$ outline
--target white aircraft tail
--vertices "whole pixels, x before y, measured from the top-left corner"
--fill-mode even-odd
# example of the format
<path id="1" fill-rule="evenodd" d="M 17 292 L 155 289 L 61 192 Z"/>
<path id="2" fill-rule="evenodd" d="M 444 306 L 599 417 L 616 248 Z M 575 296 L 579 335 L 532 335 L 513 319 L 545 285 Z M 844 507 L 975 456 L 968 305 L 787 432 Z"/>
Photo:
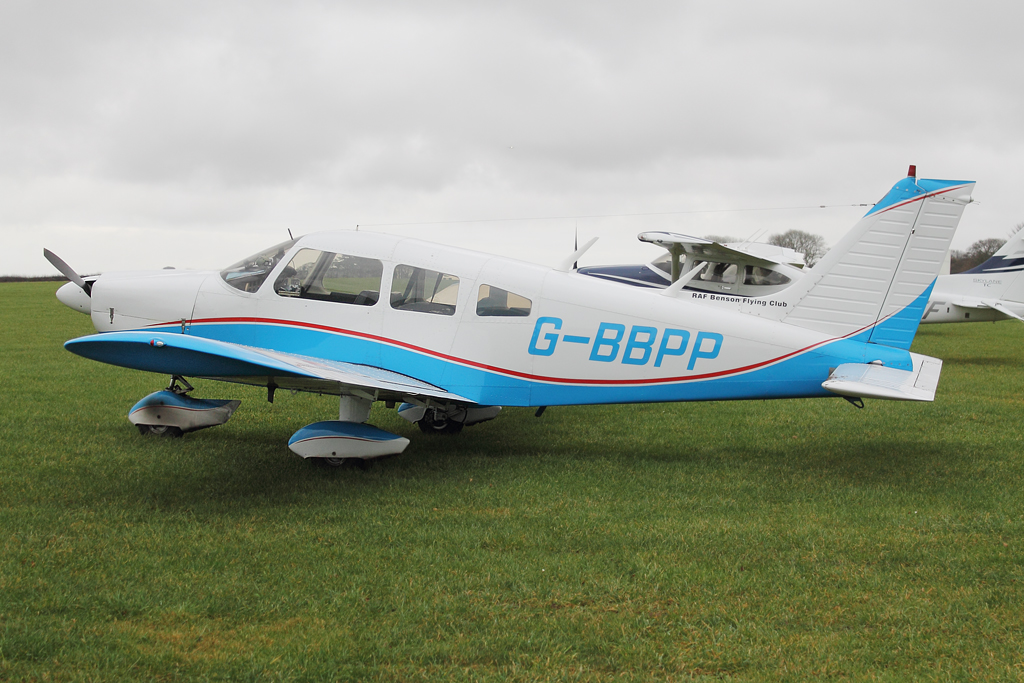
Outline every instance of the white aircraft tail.
<path id="1" fill-rule="evenodd" d="M 930 293 L 966 204 L 970 203 L 974 182 L 917 179 L 911 166 L 911 174 L 896 184 L 870 212 L 799 281 L 774 297 L 788 303 L 782 321 L 843 338 L 863 330 L 868 332 L 868 341 L 900 348 L 909 349 Z"/>
<path id="2" fill-rule="evenodd" d="M 1024 228 L 1015 233 L 995 254 L 982 264 L 957 276 L 976 276 L 972 278 L 979 284 L 977 295 L 990 299 L 1000 299 L 1024 304 Z"/>

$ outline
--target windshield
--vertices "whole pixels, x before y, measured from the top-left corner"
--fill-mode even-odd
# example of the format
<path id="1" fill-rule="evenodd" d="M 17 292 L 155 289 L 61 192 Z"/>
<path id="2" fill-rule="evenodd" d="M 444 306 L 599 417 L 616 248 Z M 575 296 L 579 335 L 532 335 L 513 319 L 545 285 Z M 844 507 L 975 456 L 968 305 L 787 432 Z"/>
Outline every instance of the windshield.
<path id="1" fill-rule="evenodd" d="M 671 254 L 667 252 L 649 264 L 667 274 L 671 274 Z"/>
<path id="2" fill-rule="evenodd" d="M 273 269 L 284 257 L 297 240 L 289 240 L 242 260 L 219 273 L 226 283 L 244 292 L 256 292 Z"/>

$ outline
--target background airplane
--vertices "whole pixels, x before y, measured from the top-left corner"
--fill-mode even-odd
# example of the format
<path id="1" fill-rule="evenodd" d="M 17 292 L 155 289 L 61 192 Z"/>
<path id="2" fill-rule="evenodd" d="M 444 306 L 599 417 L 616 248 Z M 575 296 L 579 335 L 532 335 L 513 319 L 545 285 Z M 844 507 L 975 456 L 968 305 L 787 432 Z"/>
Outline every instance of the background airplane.
<path id="1" fill-rule="evenodd" d="M 546 407 L 552 405 L 841 396 L 859 404 L 861 398 L 933 401 L 942 361 L 908 352 L 930 291 L 974 183 L 910 178 L 899 181 L 820 262 L 787 287 L 759 298 L 681 289 L 707 265 L 696 266 L 662 291 L 624 286 L 571 271 L 585 246 L 556 269 L 407 238 L 351 231 L 310 234 L 272 247 L 219 272 L 172 271 L 109 273 L 85 280 L 49 251 L 49 260 L 72 280 L 56 294 L 65 305 L 89 314 L 98 333 L 66 342 L 66 349 L 89 359 L 171 376 L 170 386 L 138 402 L 128 416 L 145 433 L 179 433 L 226 422 L 238 403 L 193 399 L 186 376 L 265 386 L 271 401 L 279 388 L 340 396 L 338 417 L 301 428 L 288 442 L 294 453 L 330 463 L 402 452 L 409 440 L 365 424 L 374 401 L 382 401 L 428 431 L 451 431 L 495 416 L 502 406 Z"/>
<path id="2" fill-rule="evenodd" d="M 667 251 L 662 256 L 646 264 L 628 265 L 594 266 L 579 268 L 578 273 L 602 279 L 640 287 L 663 289 L 704 263 L 706 267 L 695 272 L 683 286 L 687 289 L 708 292 L 725 292 L 742 296 L 761 296 L 777 292 L 803 276 L 804 261 L 803 254 L 787 248 L 755 242 L 733 243 L 720 243 L 707 239 L 666 232 L 643 232 L 638 235 L 639 240 L 663 247 Z"/>
<path id="3" fill-rule="evenodd" d="M 638 235 L 639 240 L 661 246 L 667 250 L 662 256 L 646 264 L 591 266 L 580 268 L 579 273 L 632 286 L 664 289 L 695 267 L 707 264 L 684 284 L 683 289 L 755 297 L 783 290 L 805 275 L 802 254 L 791 249 L 756 242 L 718 243 L 707 239 L 666 232 L 645 232 Z M 922 323 L 977 322 L 1013 319 L 1024 321 L 1024 233 L 1019 230 L 986 262 L 962 273 L 939 275 L 923 314 Z"/>
<path id="4" fill-rule="evenodd" d="M 963 273 L 940 275 L 933 290 L 921 323 L 998 321 L 1012 318 L 1024 321 L 1024 234 L 1022 230 L 1015 233 L 993 256 L 980 265 Z"/>

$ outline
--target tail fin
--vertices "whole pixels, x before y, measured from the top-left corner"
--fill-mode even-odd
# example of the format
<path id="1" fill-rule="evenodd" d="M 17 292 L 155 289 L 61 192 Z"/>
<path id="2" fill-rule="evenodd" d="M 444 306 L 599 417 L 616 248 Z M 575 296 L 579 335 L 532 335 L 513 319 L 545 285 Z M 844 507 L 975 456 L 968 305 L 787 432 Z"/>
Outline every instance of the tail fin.
<path id="1" fill-rule="evenodd" d="M 966 204 L 970 203 L 974 182 L 918 179 L 912 174 L 894 185 L 866 216 L 799 281 L 776 296 L 789 302 L 783 321 L 840 337 L 870 329 L 868 341 L 908 349 L 912 341 L 931 290 Z"/>
<path id="2" fill-rule="evenodd" d="M 1010 239 L 985 262 L 965 272 L 973 274 L 988 273 L 1019 272 L 1024 269 L 1024 229 L 1017 231 Z"/>
<path id="3" fill-rule="evenodd" d="M 981 265 L 964 272 L 973 276 L 972 280 L 983 285 L 982 295 L 991 299 L 1000 299 L 1024 304 L 1024 230 L 1019 230 L 991 257 Z"/>

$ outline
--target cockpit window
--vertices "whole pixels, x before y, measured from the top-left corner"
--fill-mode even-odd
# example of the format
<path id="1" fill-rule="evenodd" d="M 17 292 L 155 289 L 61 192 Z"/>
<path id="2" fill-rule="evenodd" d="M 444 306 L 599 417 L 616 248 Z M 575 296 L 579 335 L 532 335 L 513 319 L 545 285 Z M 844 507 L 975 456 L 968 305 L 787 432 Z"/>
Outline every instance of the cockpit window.
<path id="1" fill-rule="evenodd" d="M 652 262 L 650 265 L 667 274 L 671 274 L 671 254 L 667 252 Z"/>
<path id="2" fill-rule="evenodd" d="M 301 249 L 281 272 L 274 285 L 275 292 L 280 296 L 327 301 L 356 305 L 372 306 L 379 300 L 383 263 L 376 259 L 310 249 Z"/>
<path id="3" fill-rule="evenodd" d="M 529 316 L 532 305 L 531 300 L 503 289 L 490 285 L 482 284 L 479 289 L 476 311 L 477 315 L 482 317 L 499 316 Z"/>
<path id="4" fill-rule="evenodd" d="M 790 277 L 769 268 L 748 265 L 745 269 L 744 285 L 773 286 L 783 285 L 790 282 Z"/>
<path id="5" fill-rule="evenodd" d="M 235 288 L 245 292 L 254 292 L 258 290 L 273 269 L 284 257 L 290 248 L 294 245 L 296 240 L 290 240 L 247 258 L 221 271 L 220 275 L 225 282 Z"/>
<path id="6" fill-rule="evenodd" d="M 423 312 L 444 315 L 454 315 L 458 297 L 459 277 L 427 269 L 402 264 L 395 267 L 392 283 L 391 305 L 394 309 Z"/>

